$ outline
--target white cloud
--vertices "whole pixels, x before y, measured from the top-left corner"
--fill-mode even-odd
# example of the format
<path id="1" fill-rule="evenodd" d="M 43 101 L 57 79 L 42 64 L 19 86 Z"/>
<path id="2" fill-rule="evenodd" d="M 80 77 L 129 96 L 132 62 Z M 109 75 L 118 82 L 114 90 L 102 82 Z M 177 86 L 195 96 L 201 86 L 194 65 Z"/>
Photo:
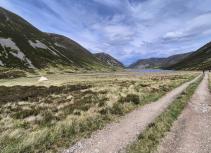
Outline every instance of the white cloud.
<path id="1" fill-rule="evenodd" d="M 183 32 L 179 31 L 176 31 L 172 32 L 167 32 L 164 37 L 164 38 L 168 38 L 166 39 L 171 38 L 169 39 L 174 38 L 179 38 L 183 36 L 185 34 Z"/>
<path id="2" fill-rule="evenodd" d="M 166 39 L 183 39 L 183 40 L 187 38 L 188 37 L 192 37 L 197 36 L 210 34 L 209 33 L 211 25 L 211 21 L 208 19 L 211 18 L 211 12 L 209 12 L 207 13 L 201 14 L 195 17 L 194 18 L 183 23 L 183 25 L 175 31 L 171 31 L 166 33 L 163 38 Z"/>
<path id="3" fill-rule="evenodd" d="M 108 38 L 110 41 L 114 41 L 118 40 L 116 41 L 121 40 L 119 41 L 124 40 L 130 40 L 130 37 L 133 36 L 134 32 L 128 27 L 123 25 L 107 25 L 109 26 L 105 26 L 103 29 L 105 33 L 105 34 Z"/>
<path id="4" fill-rule="evenodd" d="M 111 7 L 119 7 L 121 4 L 122 6 L 122 4 L 124 0 L 94 0 L 95 2 Z"/>

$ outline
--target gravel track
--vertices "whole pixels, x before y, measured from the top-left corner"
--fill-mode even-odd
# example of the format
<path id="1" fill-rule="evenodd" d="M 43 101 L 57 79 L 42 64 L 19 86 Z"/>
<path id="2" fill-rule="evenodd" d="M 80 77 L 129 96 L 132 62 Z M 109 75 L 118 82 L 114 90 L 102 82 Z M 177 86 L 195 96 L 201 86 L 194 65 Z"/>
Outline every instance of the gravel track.
<path id="1" fill-rule="evenodd" d="M 140 133 L 144 131 L 148 124 L 154 121 L 154 119 L 160 115 L 179 95 L 180 94 L 185 90 L 188 86 L 199 78 L 199 76 L 189 82 L 185 83 L 168 93 L 157 101 L 146 105 L 142 107 L 137 109 L 121 118 L 118 122 L 112 123 L 107 125 L 104 129 L 100 130 L 97 131 L 92 134 L 90 138 L 86 139 L 83 139 L 70 148 L 64 151 L 63 153 L 116 153 L 122 151 L 129 144 L 130 144 L 135 141 Z"/>
<path id="2" fill-rule="evenodd" d="M 205 77 L 196 90 L 192 98 L 178 119 L 173 125 L 172 129 L 162 141 L 160 146 L 158 150 L 158 153 L 211 153 L 211 96 L 208 87 L 208 74 L 205 74 Z"/>

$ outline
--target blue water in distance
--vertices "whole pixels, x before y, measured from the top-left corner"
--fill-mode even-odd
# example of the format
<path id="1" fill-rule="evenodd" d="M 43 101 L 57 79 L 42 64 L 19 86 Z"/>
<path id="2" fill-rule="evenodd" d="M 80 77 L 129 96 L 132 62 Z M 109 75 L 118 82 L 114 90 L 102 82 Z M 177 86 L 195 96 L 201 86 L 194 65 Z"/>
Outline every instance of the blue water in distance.
<path id="1" fill-rule="evenodd" d="M 175 72 L 173 70 L 169 70 L 155 69 L 128 69 L 129 72 L 136 72 L 149 73 L 154 73 L 167 72 Z"/>

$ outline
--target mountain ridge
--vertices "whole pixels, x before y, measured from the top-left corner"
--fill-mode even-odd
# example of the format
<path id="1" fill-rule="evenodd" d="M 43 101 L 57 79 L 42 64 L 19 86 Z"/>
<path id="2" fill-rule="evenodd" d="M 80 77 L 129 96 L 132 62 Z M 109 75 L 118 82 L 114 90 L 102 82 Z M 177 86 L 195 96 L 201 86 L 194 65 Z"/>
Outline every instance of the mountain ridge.
<path id="1" fill-rule="evenodd" d="M 193 53 L 182 60 L 180 62 L 176 63 L 175 64 L 165 68 L 168 68 L 166 69 L 183 70 L 211 70 L 211 42 L 209 42 L 194 52 Z"/>
<path id="2" fill-rule="evenodd" d="M 30 69 L 41 69 L 52 66 L 55 67 L 66 66 L 70 68 L 74 71 L 83 70 L 107 70 L 111 69 L 110 65 L 106 65 L 97 58 L 90 52 L 78 43 L 71 39 L 61 35 L 57 34 L 43 32 L 38 29 L 28 22 L 21 17 L 1 7 L 0 8 L 0 66 L 5 67 L 11 68 Z"/>
<path id="3" fill-rule="evenodd" d="M 111 66 L 114 67 L 125 68 L 124 64 L 120 62 L 120 61 L 108 54 L 103 52 L 99 53 L 96 53 L 94 54 L 95 56 L 96 57 L 100 60 L 106 64 Z"/>
<path id="4" fill-rule="evenodd" d="M 184 58 L 188 56 L 194 52 L 187 52 L 189 53 L 178 54 L 172 55 L 168 57 L 160 58 L 153 58 L 143 59 L 137 60 L 134 64 L 133 62 L 130 66 L 129 64 L 129 68 L 141 69 L 152 68 L 166 68 L 164 67 L 169 66 L 174 64 L 178 62 Z"/>

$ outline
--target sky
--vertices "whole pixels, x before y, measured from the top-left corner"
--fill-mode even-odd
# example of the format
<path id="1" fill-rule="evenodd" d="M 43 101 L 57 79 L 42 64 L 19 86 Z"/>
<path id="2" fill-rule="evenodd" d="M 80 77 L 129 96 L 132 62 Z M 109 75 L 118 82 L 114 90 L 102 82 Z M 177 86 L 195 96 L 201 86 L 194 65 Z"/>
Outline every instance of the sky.
<path id="1" fill-rule="evenodd" d="M 139 59 L 154 57 L 166 57 L 172 55 L 196 50 L 211 40 L 211 0 L 128 0 L 0 0 L 0 6 L 1 6 L 19 15 L 31 23 L 36 27 L 45 32 L 55 33 L 64 35 L 76 41 L 89 50 L 94 53 L 99 52 L 103 52 L 108 53 L 127 65 L 132 63 Z"/>

